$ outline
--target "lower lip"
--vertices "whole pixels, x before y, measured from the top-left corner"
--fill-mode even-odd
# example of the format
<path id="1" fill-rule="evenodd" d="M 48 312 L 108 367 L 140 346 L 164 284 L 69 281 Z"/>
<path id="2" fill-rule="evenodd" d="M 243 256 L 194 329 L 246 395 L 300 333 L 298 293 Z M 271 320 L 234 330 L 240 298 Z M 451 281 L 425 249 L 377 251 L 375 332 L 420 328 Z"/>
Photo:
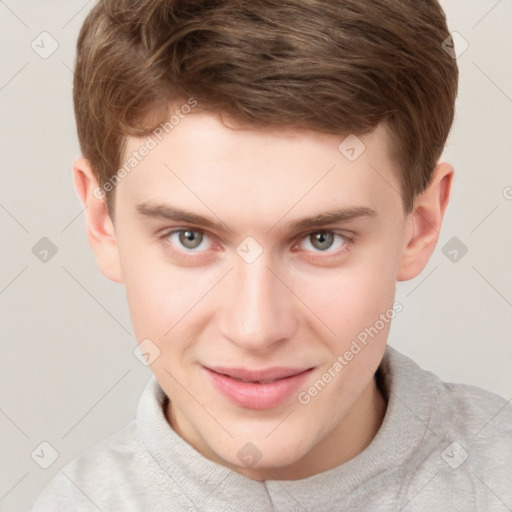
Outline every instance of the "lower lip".
<path id="1" fill-rule="evenodd" d="M 209 375 L 216 388 L 237 405 L 253 409 L 265 409 L 276 407 L 298 389 L 312 371 L 314 369 L 310 369 L 296 375 L 265 384 L 249 383 L 237 380 L 226 375 L 220 374 L 204 368 Z"/>

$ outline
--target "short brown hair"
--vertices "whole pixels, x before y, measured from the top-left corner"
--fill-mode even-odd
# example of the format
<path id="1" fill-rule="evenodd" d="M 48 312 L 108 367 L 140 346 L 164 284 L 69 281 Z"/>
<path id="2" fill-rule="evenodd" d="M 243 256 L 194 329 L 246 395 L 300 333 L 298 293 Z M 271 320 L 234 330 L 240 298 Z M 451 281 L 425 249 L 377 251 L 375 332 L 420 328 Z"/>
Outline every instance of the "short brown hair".
<path id="1" fill-rule="evenodd" d="M 249 127 L 295 126 L 330 134 L 367 134 L 381 122 L 386 122 L 391 142 L 391 154 L 397 164 L 405 214 L 412 212 L 415 197 L 429 184 L 432 171 L 441 155 L 453 121 L 458 82 L 457 62 L 443 49 L 443 43 L 449 36 L 445 14 L 436 0 L 99 0 L 84 21 L 78 40 L 73 95 L 79 141 L 83 155 L 90 160 L 100 187 L 114 175 L 121 164 L 127 136 L 146 136 L 168 117 L 169 106 L 192 97 L 205 109 L 224 114 Z M 111 215 L 113 191 L 105 196 Z"/>

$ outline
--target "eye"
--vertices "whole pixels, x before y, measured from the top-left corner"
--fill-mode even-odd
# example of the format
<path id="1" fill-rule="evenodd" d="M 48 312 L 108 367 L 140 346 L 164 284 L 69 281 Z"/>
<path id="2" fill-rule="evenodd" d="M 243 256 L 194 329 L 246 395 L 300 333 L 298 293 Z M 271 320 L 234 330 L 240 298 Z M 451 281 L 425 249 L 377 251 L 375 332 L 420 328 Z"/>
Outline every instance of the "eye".
<path id="1" fill-rule="evenodd" d="M 175 230 L 165 233 L 162 237 L 166 242 L 181 250 L 186 249 L 182 252 L 199 252 L 208 249 L 208 238 L 206 234 L 199 230 L 189 229 L 182 229 L 178 230 Z"/>
<path id="2" fill-rule="evenodd" d="M 316 232 L 312 232 L 308 234 L 299 242 L 298 246 L 302 249 L 315 252 L 330 252 L 328 253 L 336 252 L 336 250 L 345 248 L 351 240 L 350 238 L 330 231 L 318 231 Z"/>

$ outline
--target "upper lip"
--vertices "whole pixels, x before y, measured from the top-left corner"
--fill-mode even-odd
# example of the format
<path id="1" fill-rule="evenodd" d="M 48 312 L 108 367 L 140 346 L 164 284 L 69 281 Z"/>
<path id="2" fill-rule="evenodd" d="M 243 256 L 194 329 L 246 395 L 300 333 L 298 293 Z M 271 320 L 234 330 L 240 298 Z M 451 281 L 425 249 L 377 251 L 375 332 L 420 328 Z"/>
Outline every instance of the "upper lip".
<path id="1" fill-rule="evenodd" d="M 307 370 L 311 369 L 311 367 L 294 368 L 286 367 L 275 367 L 258 370 L 253 370 L 242 368 L 234 368 L 213 366 L 207 368 L 217 373 L 224 374 L 239 379 L 252 382 L 261 381 L 265 381 L 281 379 L 299 374 Z"/>

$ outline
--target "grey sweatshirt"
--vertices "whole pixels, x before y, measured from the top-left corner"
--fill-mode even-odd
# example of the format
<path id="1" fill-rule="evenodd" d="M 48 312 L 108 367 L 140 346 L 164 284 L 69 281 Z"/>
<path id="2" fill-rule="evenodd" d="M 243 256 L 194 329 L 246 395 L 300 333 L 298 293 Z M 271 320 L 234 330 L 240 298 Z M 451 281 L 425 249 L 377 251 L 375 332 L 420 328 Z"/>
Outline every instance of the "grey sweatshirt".
<path id="1" fill-rule="evenodd" d="M 165 419 L 164 407 L 168 399 L 153 376 L 148 383 L 139 401 L 136 418 L 119 431 L 70 462 L 47 484 L 32 507 L 31 512 L 92 511 L 96 512 L 175 511 L 291 512 L 295 511 L 436 512 L 512 512 L 512 403 L 495 394 L 471 385 L 446 383 L 388 345 L 376 375 L 380 387 L 388 403 L 384 420 L 376 436 L 363 452 L 340 466 L 301 480 L 255 481 L 204 457 L 174 431 Z"/>

